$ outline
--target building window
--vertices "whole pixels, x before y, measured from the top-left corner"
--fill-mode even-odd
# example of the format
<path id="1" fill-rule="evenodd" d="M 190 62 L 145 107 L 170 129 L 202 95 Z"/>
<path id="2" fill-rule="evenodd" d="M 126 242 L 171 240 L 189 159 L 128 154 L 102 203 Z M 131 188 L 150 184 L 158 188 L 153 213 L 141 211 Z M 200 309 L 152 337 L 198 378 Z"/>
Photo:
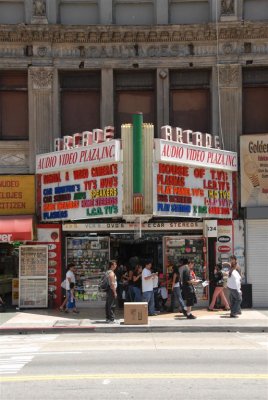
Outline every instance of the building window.
<path id="1" fill-rule="evenodd" d="M 248 68 L 250 69 L 243 69 L 243 134 L 264 133 L 268 133 L 268 115 L 267 111 L 268 97 L 268 68 Z"/>
<path id="2" fill-rule="evenodd" d="M 143 119 L 144 123 L 153 123 L 156 127 L 156 116 L 155 85 L 155 71 L 125 71 L 123 72 L 115 72 L 115 117 L 114 117 L 116 133 L 117 138 L 121 136 L 121 125 L 127 123 L 132 123 L 132 116 L 137 112 L 143 112 Z"/>
<path id="3" fill-rule="evenodd" d="M 7 71 L 0 71 L 0 140 L 28 140 L 28 97 L 27 76 L 27 72 Z"/>
<path id="4" fill-rule="evenodd" d="M 80 25 L 86 25 L 99 24 L 99 13 L 98 2 L 95 0 L 61 0 L 59 7 L 60 22 L 61 24 Z"/>
<path id="5" fill-rule="evenodd" d="M 9 0 L 5 1 L 1 1 L 0 4 L 0 24 L 16 24 L 25 22 L 24 1 L 12 1 Z"/>
<path id="6" fill-rule="evenodd" d="M 207 132 L 211 132 L 211 126 L 210 122 L 211 116 L 210 107 L 211 109 L 210 88 L 210 70 L 179 70 L 174 71 L 170 71 L 170 125 L 186 129 L 190 129 L 194 131 Z"/>
<path id="7" fill-rule="evenodd" d="M 179 0 L 170 0 L 169 5 L 169 20 L 170 24 L 185 24 L 208 23 L 210 20 L 210 6 L 208 0 L 194 0 L 196 1 L 189 0 L 185 1 Z"/>
<path id="8" fill-rule="evenodd" d="M 244 0 L 244 20 L 259 20 L 259 21 L 268 19 L 268 4 L 267 0 Z"/>
<path id="9" fill-rule="evenodd" d="M 100 97 L 101 77 L 100 72 L 67 72 L 60 75 L 61 99 L 61 132 L 62 136 L 85 131 L 90 131 L 96 128 L 100 128 Z"/>
<path id="10" fill-rule="evenodd" d="M 155 20 L 154 15 L 154 2 L 151 0 L 141 0 L 137 1 L 129 0 L 114 0 L 113 7 L 114 20 L 115 24 L 120 25 L 150 25 L 154 24 Z"/>

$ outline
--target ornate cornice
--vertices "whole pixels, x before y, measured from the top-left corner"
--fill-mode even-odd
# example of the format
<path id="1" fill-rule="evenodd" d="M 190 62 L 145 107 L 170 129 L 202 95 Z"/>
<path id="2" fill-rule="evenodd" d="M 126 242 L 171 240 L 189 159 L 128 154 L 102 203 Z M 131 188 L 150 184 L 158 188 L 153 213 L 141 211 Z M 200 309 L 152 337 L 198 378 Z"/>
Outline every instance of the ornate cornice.
<path id="1" fill-rule="evenodd" d="M 93 44 L 120 43 L 166 43 L 189 42 L 208 42 L 215 41 L 217 37 L 215 24 L 189 25 L 175 25 L 148 27 L 140 27 L 135 26 L 131 27 L 103 26 L 78 26 L 72 27 L 68 26 L 52 25 L 39 26 L 35 25 L 25 26 L 23 23 L 18 25 L 0 25 L 0 43 L 50 43 L 51 45 L 59 43 Z M 252 23 L 232 22 L 230 23 L 219 23 L 219 40 L 224 41 L 224 40 L 233 41 L 241 40 L 268 39 L 268 23 Z"/>

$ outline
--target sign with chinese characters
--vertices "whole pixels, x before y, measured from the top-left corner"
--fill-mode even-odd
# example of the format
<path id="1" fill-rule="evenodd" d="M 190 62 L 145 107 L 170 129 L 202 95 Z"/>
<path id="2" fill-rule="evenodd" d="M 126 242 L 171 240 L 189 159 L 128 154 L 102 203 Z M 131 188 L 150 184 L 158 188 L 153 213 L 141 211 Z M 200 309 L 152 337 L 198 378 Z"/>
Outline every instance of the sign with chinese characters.
<path id="1" fill-rule="evenodd" d="M 241 207 L 247 207 L 268 206 L 268 132 L 267 134 L 257 135 L 244 135 L 240 136 L 240 156 L 241 178 Z"/>
<path id="2" fill-rule="evenodd" d="M 105 164 L 85 163 L 80 168 L 74 169 L 66 169 L 41 175 L 41 215 L 42 221 L 48 222 L 49 221 L 74 220 L 97 218 L 108 218 L 122 216 L 122 163 L 111 162 Z"/>
<path id="3" fill-rule="evenodd" d="M 206 217 L 215 218 L 232 218 L 232 172 L 209 168 L 205 168 L 199 165 L 198 167 L 180 164 L 155 163 L 153 167 L 153 211 L 154 215 L 170 217 L 169 216 L 202 218 Z"/>
<path id="4" fill-rule="evenodd" d="M 0 215 L 20 215 L 35 214 L 35 175 L 0 175 Z"/>

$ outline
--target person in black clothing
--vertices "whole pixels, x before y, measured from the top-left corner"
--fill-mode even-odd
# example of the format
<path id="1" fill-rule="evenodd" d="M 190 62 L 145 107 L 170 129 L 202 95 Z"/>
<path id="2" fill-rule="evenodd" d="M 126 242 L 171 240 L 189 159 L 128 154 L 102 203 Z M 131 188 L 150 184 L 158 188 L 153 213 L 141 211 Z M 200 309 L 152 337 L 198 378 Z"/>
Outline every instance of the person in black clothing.
<path id="1" fill-rule="evenodd" d="M 187 319 L 196 319 L 196 315 L 195 317 L 191 312 L 192 306 L 197 303 L 194 287 L 193 285 L 196 283 L 196 280 L 192 278 L 190 269 L 189 269 L 188 265 L 188 261 L 189 260 L 185 259 L 183 261 L 183 265 L 184 266 L 180 267 L 180 272 L 182 280 L 182 291 L 183 299 L 185 300 L 187 309 L 187 313 L 186 315 Z"/>
<path id="2" fill-rule="evenodd" d="M 230 307 L 227 299 L 226 298 L 224 293 L 223 280 L 222 265 L 220 264 L 215 265 L 213 280 L 214 290 L 212 300 L 208 309 L 210 311 L 214 311 L 214 307 L 218 297 L 220 296 L 222 304 L 224 305 L 225 309 L 226 310 L 230 310 Z"/>
<path id="3" fill-rule="evenodd" d="M 142 300 L 142 267 L 141 265 L 137 265 L 134 270 L 132 278 L 132 288 L 131 286 L 133 301 L 136 302 L 141 302 Z"/>
<path id="4" fill-rule="evenodd" d="M 179 305 L 180 309 L 180 310 L 185 316 L 187 315 L 186 311 L 186 307 L 183 298 L 182 299 L 181 288 L 180 275 L 178 270 L 178 266 L 174 266 L 173 268 L 172 281 L 172 285 L 171 302 L 169 312 L 174 312 L 175 303 L 176 299 Z"/>

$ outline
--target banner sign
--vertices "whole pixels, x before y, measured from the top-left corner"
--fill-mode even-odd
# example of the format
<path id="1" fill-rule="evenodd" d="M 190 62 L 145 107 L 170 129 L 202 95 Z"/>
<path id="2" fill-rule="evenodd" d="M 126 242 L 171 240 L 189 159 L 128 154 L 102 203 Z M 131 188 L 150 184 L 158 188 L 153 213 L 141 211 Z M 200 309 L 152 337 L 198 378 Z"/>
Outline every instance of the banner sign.
<path id="1" fill-rule="evenodd" d="M 29 215 L 35 213 L 35 175 L 0 175 L 0 215 Z"/>
<path id="2" fill-rule="evenodd" d="M 112 162 L 116 162 L 120 161 L 120 140 L 112 140 L 101 143 L 93 144 L 91 146 L 85 147 L 84 146 L 75 148 L 68 150 L 63 151 L 59 151 L 38 155 L 36 157 L 36 172 L 37 174 L 60 170 L 65 169 L 73 168 L 79 166 L 83 166 L 87 163 L 94 164 L 102 164 Z"/>
<path id="3" fill-rule="evenodd" d="M 200 166 L 196 167 L 178 164 L 156 163 L 153 166 L 153 215 L 170 217 L 168 216 L 203 218 L 207 217 L 214 218 L 223 218 L 225 219 L 232 218 L 232 203 L 233 199 L 232 190 L 232 173 L 225 170 L 218 170 L 205 168 Z"/>
<path id="4" fill-rule="evenodd" d="M 240 136 L 240 156 L 241 178 L 241 206 L 244 207 L 268 206 L 268 134 L 255 135 L 244 135 Z"/>
<path id="5" fill-rule="evenodd" d="M 95 163 L 85 164 L 80 168 L 74 169 L 67 169 L 42 175 L 41 180 L 41 220 L 47 222 L 51 221 L 74 220 L 97 218 L 109 218 L 122 216 L 122 190 L 123 172 L 122 163 L 111 163 L 96 165 Z"/>
<path id="6" fill-rule="evenodd" d="M 137 226 L 136 222 L 129 223 L 121 222 L 110 222 L 108 223 L 63 223 L 62 228 L 63 231 L 76 231 L 81 232 L 85 231 L 90 232 L 103 232 L 107 231 L 112 232 L 124 232 L 133 231 Z M 144 231 L 161 231 L 192 230 L 203 231 L 203 224 L 200 222 L 195 222 L 189 221 L 185 222 L 181 221 L 173 221 L 171 222 L 154 222 L 146 223 L 148 222 L 141 223 L 141 229 Z"/>
<path id="7" fill-rule="evenodd" d="M 158 162 L 180 163 L 185 165 L 198 166 L 223 170 L 226 171 L 237 171 L 237 153 L 213 148 L 209 148 L 201 146 L 190 145 L 168 140 L 155 139 L 155 161 Z"/>

